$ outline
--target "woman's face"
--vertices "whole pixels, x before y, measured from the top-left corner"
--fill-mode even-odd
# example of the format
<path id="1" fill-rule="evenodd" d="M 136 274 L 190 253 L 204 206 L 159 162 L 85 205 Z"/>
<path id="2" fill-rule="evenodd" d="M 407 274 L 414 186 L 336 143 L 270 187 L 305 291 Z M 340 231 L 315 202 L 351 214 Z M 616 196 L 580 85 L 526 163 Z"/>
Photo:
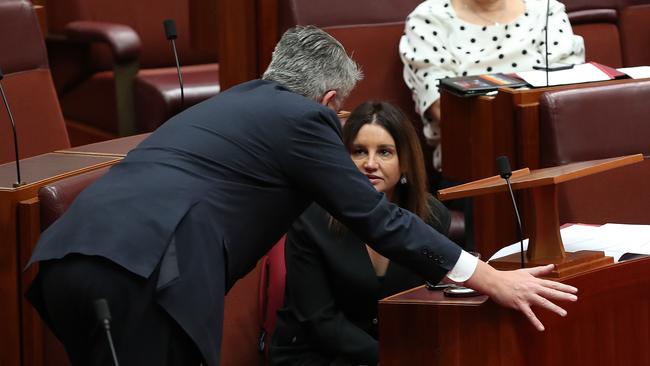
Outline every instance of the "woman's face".
<path id="1" fill-rule="evenodd" d="M 383 192 L 391 199 L 396 185 L 397 185 L 401 176 L 400 164 L 395 142 L 393 138 L 385 128 L 375 124 L 365 124 L 359 131 L 353 143 L 351 151 L 351 157 L 360 171 L 367 176 L 371 183 L 379 192 Z"/>

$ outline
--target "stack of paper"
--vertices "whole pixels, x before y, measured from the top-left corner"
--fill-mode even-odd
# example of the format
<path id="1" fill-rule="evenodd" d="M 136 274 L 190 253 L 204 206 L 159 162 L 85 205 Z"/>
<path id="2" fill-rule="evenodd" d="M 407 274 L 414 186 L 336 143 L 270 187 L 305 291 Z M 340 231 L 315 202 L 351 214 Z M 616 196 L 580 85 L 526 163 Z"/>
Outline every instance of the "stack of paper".
<path id="1" fill-rule="evenodd" d="M 626 253 L 632 253 L 650 255 L 650 225 L 607 224 L 600 226 L 595 226 L 575 224 L 559 230 L 564 244 L 565 251 L 572 252 L 583 250 L 590 250 L 603 251 L 605 255 L 613 257 L 615 262 L 618 262 L 621 256 Z M 489 260 L 520 252 L 520 244 L 516 243 L 501 249 L 490 258 Z M 524 239 L 524 249 L 527 249 L 528 239 Z"/>
<path id="2" fill-rule="evenodd" d="M 584 63 L 586 64 L 575 65 L 570 69 L 548 72 L 548 85 L 547 82 L 547 72 L 537 70 L 533 71 L 517 72 L 516 75 L 534 87 L 538 87 L 571 84 L 599 81 L 611 80 L 613 78 L 600 68 L 591 63 Z"/>

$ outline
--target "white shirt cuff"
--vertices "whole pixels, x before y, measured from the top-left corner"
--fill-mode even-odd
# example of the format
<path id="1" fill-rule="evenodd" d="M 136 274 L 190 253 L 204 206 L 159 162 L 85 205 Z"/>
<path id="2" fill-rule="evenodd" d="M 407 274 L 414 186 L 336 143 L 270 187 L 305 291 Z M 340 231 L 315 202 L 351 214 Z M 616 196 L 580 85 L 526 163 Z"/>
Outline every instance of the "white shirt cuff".
<path id="1" fill-rule="evenodd" d="M 458 260 L 452 270 L 448 272 L 447 277 L 448 278 L 453 281 L 459 283 L 465 282 L 467 280 L 472 276 L 478 264 L 478 258 L 474 256 L 463 250 Z"/>

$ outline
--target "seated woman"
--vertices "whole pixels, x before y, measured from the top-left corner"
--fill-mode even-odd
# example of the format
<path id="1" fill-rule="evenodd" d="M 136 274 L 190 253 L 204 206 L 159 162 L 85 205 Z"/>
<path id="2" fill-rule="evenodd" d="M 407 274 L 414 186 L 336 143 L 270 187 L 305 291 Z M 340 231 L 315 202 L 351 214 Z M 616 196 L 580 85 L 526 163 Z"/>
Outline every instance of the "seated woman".
<path id="1" fill-rule="evenodd" d="M 547 0 L 425 0 L 407 17 L 405 32 L 400 41 L 399 50 L 404 66 L 404 80 L 412 92 L 416 110 L 422 117 L 425 135 L 429 144 L 436 148 L 433 161 L 436 168 L 440 170 L 440 96 L 437 86 L 440 78 L 491 73 L 507 73 L 531 69 L 535 66 L 545 66 L 545 25 Z M 560 63 L 575 64 L 584 62 L 584 46 L 582 37 L 574 35 L 563 4 L 555 0 L 550 0 L 548 24 L 548 65 Z"/>
<path id="2" fill-rule="evenodd" d="M 271 365 L 369 365 L 378 363 L 377 321 L 377 301 L 384 297 L 423 284 L 422 278 L 374 251 L 333 218 L 322 208 L 314 204 L 295 222 L 288 234 L 285 246 L 286 272 L 285 306 L 278 311 L 277 324 L 270 347 Z M 417 135 L 411 123 L 399 109 L 387 103 L 377 102 L 366 102 L 353 111 L 343 129 L 343 141 L 359 170 L 367 176 L 372 185 L 394 203 L 417 214 L 437 230 L 446 235 L 450 224 L 450 217 L 445 207 L 427 193 L 424 163 Z"/>

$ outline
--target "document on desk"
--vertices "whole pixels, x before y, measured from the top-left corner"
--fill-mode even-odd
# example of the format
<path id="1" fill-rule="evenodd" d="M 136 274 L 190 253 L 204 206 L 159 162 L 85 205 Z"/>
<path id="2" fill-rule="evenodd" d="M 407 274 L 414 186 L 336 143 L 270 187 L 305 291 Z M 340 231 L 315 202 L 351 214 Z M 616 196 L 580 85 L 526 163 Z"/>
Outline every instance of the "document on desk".
<path id="1" fill-rule="evenodd" d="M 559 230 L 566 252 L 573 252 L 583 250 L 590 250 L 603 251 L 605 255 L 613 257 L 617 263 L 623 254 L 630 253 L 650 255 L 650 225 L 608 224 L 597 226 L 575 224 Z M 493 255 L 489 260 L 520 252 L 520 244 L 516 243 L 503 248 Z M 524 239 L 524 249 L 527 249 L 528 239 Z"/>
<path id="2" fill-rule="evenodd" d="M 599 81 L 611 80 L 612 77 L 596 66 L 590 63 L 584 63 L 586 64 L 575 65 L 570 69 L 548 72 L 548 86 L 572 84 Z M 534 87 L 542 87 L 547 86 L 546 79 L 547 71 L 536 70 L 531 71 L 517 72 L 516 75 Z"/>
<path id="3" fill-rule="evenodd" d="M 649 78 L 650 78 L 650 66 L 640 66 L 636 67 L 632 67 L 622 68 L 616 69 L 619 71 L 629 76 L 634 79 Z"/>

